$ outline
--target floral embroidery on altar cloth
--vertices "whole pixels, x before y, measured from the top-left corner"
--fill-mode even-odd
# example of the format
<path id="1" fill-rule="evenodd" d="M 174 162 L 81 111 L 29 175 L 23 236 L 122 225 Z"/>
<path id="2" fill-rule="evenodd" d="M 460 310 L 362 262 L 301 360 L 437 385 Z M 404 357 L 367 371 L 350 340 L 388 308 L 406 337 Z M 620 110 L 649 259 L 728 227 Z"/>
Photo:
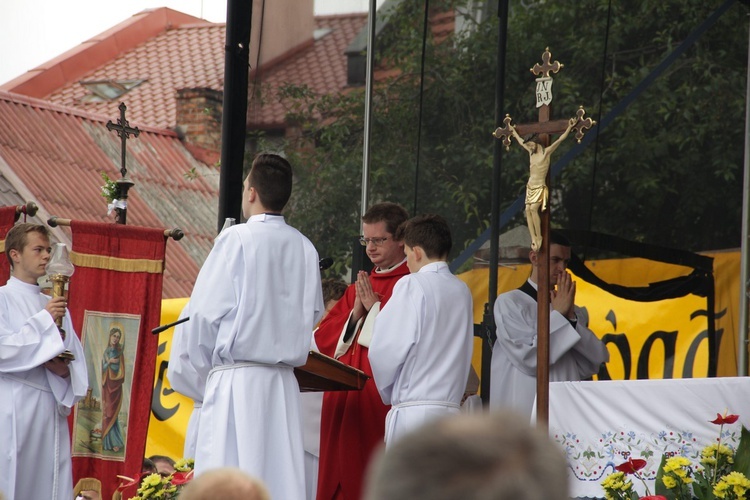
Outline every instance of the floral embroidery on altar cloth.
<path id="1" fill-rule="evenodd" d="M 697 438 L 692 431 L 679 431 L 667 428 L 657 432 L 640 433 L 627 429 L 614 429 L 601 434 L 596 439 L 583 437 L 571 432 L 551 428 L 550 433 L 553 439 L 564 448 L 570 471 L 577 480 L 599 482 L 605 476 L 613 472 L 616 465 L 632 458 L 638 458 L 646 461 L 646 466 L 639 472 L 644 479 L 653 481 L 656 477 L 662 457 L 683 456 L 695 463 L 700 459 L 701 451 L 705 445 L 705 440 Z M 723 444 L 735 449 L 740 439 L 740 429 L 724 429 L 721 439 Z"/>

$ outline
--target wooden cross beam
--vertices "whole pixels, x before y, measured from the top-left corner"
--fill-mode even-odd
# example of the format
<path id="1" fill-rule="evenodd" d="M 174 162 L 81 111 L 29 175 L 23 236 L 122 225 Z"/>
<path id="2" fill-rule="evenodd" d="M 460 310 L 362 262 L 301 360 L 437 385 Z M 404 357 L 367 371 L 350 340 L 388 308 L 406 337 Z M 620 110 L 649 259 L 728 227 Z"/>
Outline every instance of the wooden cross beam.
<path id="1" fill-rule="evenodd" d="M 571 132 L 575 131 L 575 138 L 580 142 L 586 130 L 592 127 L 596 122 L 586 117 L 584 108 L 580 106 L 573 119 L 550 121 L 553 80 L 549 72 L 556 73 L 564 66 L 557 61 L 551 62 L 552 57 L 548 47 L 542 55 L 542 64 L 536 63 L 529 71 L 538 76 L 535 96 L 537 109 L 539 107 L 538 119 L 536 123 L 513 126 L 511 117 L 507 114 L 503 121 L 503 126 L 496 129 L 493 134 L 509 150 L 512 135 L 516 138 L 521 145 L 530 152 L 530 176 L 527 188 L 527 220 L 530 226 L 530 232 L 534 235 L 529 218 L 529 189 L 542 188 L 531 181 L 537 177 L 544 179 L 542 199 L 546 202 L 546 190 L 549 185 L 549 156 L 559 144 Z M 550 297 L 549 254 L 549 211 L 542 202 L 539 217 L 538 232 L 541 236 L 541 244 L 536 243 L 532 235 L 532 247 L 537 251 L 540 267 L 538 272 L 537 295 L 538 299 L 537 332 L 537 425 L 546 429 L 549 411 L 549 358 L 550 306 L 549 299 L 542 300 Z M 538 134 L 538 141 L 542 148 L 543 156 L 537 147 L 525 144 L 530 140 L 520 138 L 529 134 Z M 559 139 L 550 146 L 549 135 L 562 133 Z"/>
<path id="2" fill-rule="evenodd" d="M 528 124 L 521 124 L 514 126 L 519 135 L 526 136 L 535 133 L 542 135 L 556 134 L 564 132 L 570 120 L 562 119 L 558 120 Z M 571 131 L 575 133 L 575 140 L 580 143 L 586 131 L 595 125 L 597 122 L 589 117 L 585 117 L 585 109 L 581 105 L 576 112 L 576 122 Z M 493 136 L 502 141 L 503 146 L 508 150 L 510 149 L 512 132 L 511 133 L 512 119 L 509 114 L 503 119 L 503 127 L 499 127 L 493 132 Z"/>

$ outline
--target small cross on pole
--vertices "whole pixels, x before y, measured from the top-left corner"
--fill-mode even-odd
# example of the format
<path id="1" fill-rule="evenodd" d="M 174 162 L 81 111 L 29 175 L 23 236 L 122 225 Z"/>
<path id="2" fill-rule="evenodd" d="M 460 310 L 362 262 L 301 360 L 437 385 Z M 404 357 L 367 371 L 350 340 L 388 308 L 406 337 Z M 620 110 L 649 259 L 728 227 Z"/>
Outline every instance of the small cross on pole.
<path id="1" fill-rule="evenodd" d="M 106 125 L 109 131 L 115 130 L 121 141 L 121 179 L 117 180 L 118 190 L 118 196 L 115 204 L 116 222 L 120 224 L 126 224 L 128 191 L 135 184 L 131 180 L 127 178 L 126 153 L 126 144 L 131 134 L 137 138 L 141 131 L 136 127 L 130 127 L 125 115 L 127 107 L 123 102 L 119 104 L 120 115 L 116 124 L 109 120 Z"/>
<path id="2" fill-rule="evenodd" d="M 540 265 L 538 273 L 537 294 L 538 299 L 537 342 L 537 425 L 546 429 L 549 415 L 549 356 L 550 310 L 549 299 L 542 300 L 550 297 L 549 260 L 548 244 L 549 240 L 549 212 L 546 208 L 549 176 L 550 155 L 572 130 L 580 143 L 585 131 L 596 123 L 589 118 L 584 118 L 585 112 L 582 106 L 577 110 L 575 118 L 550 121 L 550 105 L 552 101 L 552 78 L 549 72 L 556 73 L 564 66 L 557 61 L 551 62 L 551 53 L 547 47 L 542 55 L 542 64 L 536 63 L 530 70 L 533 74 L 537 75 L 535 96 L 538 112 L 538 123 L 513 126 L 511 117 L 507 114 L 502 125 L 492 133 L 509 150 L 512 135 L 530 154 L 530 177 L 527 185 L 526 212 L 532 239 L 532 249 L 537 251 Z M 521 139 L 528 134 L 538 134 L 538 142 L 542 148 L 543 156 L 532 142 L 532 139 Z M 549 135 L 561 133 L 563 134 L 550 146 Z M 534 206 L 541 206 L 539 210 Z"/>

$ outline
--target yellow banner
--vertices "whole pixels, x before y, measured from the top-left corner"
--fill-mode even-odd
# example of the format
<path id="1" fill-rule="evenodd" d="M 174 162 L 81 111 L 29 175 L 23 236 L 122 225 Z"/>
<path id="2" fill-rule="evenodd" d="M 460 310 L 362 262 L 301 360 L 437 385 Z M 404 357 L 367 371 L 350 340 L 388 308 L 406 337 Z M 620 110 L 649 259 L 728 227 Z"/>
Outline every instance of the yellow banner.
<path id="1" fill-rule="evenodd" d="M 163 455 L 176 459 L 183 458 L 184 441 L 187 424 L 193 408 L 193 401 L 189 398 L 178 393 L 172 389 L 166 377 L 167 365 L 171 348 L 171 342 L 174 328 L 170 328 L 159 335 L 159 344 L 157 354 L 152 405 L 146 448 L 146 456 Z M 179 299 L 166 299 L 162 301 L 161 320 L 162 325 L 176 321 L 181 311 L 187 303 L 187 298 Z"/>
<path id="2" fill-rule="evenodd" d="M 574 278 L 577 285 L 576 305 L 587 308 L 590 318 L 590 328 L 607 343 L 611 361 L 606 366 L 607 376 L 612 379 L 706 377 L 708 368 L 708 352 L 706 336 L 706 298 L 689 295 L 685 297 L 649 303 L 629 301 L 618 298 L 578 278 Z M 714 258 L 716 329 L 718 352 L 717 376 L 737 376 L 739 275 L 740 257 L 738 252 L 723 252 L 708 255 Z M 643 259 L 633 258 L 595 261 L 586 264 L 603 280 L 625 286 L 638 287 L 688 274 L 692 269 Z M 472 289 L 475 322 L 480 324 L 488 295 L 488 269 L 476 269 L 458 276 Z M 530 274 L 530 264 L 498 268 L 498 294 L 520 287 Z M 482 341 L 475 339 L 473 365 L 480 375 Z"/>
<path id="3" fill-rule="evenodd" d="M 627 301 L 614 296 L 576 277 L 577 291 L 576 303 L 589 311 L 591 329 L 607 343 L 610 356 L 605 375 L 613 379 L 706 377 L 708 366 L 706 303 L 705 297 L 690 296 L 650 303 Z M 173 329 L 160 334 L 154 386 L 153 404 L 146 450 L 147 456 L 157 454 L 181 458 L 188 419 L 192 410 L 192 400 L 173 391 L 165 377 Z M 740 260 L 739 252 L 713 253 L 716 294 L 716 334 L 719 342 L 717 376 L 737 376 L 739 276 Z M 587 263 L 599 277 L 608 282 L 628 286 L 641 286 L 687 274 L 691 269 L 642 259 L 614 259 Z M 481 323 L 485 305 L 488 299 L 488 269 L 477 269 L 458 275 L 472 289 L 475 323 Z M 530 265 L 499 268 L 498 293 L 517 288 L 529 277 Z M 161 323 L 166 324 L 176 320 L 188 299 L 163 300 Z M 473 365 L 480 376 L 482 340 L 475 338 Z"/>

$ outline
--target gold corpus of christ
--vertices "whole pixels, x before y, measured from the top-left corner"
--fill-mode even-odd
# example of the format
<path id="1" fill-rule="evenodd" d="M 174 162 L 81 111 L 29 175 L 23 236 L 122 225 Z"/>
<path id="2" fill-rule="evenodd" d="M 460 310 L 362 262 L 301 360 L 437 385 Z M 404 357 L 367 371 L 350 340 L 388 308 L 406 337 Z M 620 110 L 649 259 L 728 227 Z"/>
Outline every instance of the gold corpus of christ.
<path id="1" fill-rule="evenodd" d="M 547 210 L 549 197 L 548 180 L 552 154 L 571 132 L 575 133 L 576 140 L 580 143 L 584 135 L 584 131 L 590 129 L 596 122 L 585 115 L 585 109 L 581 105 L 572 118 L 550 121 L 550 105 L 553 99 L 552 87 L 553 79 L 549 73 L 556 73 L 565 66 L 557 61 L 551 62 L 552 57 L 548 47 L 542 55 L 542 63 L 537 63 L 529 70 L 537 76 L 535 98 L 536 106 L 539 110 L 539 122 L 529 124 L 513 125 L 511 115 L 505 115 L 502 127 L 498 127 L 493 133 L 494 137 L 501 140 L 506 149 L 509 150 L 512 136 L 529 154 L 530 163 L 525 202 L 525 212 L 533 250 L 540 251 L 543 240 L 542 223 L 540 213 Z M 549 134 L 562 134 L 550 145 Z"/>

